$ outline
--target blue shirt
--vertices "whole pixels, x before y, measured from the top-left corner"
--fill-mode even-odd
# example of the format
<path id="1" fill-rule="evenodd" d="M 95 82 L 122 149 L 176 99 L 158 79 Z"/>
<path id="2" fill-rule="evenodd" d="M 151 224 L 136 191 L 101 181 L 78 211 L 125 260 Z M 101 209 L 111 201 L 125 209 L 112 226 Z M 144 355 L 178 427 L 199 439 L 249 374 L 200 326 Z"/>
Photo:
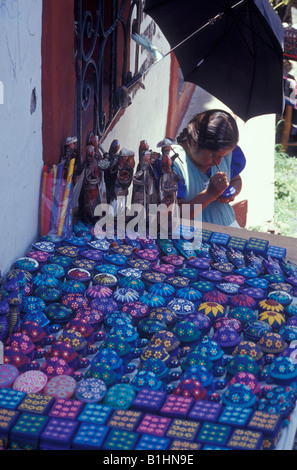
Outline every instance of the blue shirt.
<path id="1" fill-rule="evenodd" d="M 174 160 L 174 168 L 184 181 L 184 193 L 183 202 L 185 203 L 193 199 L 208 187 L 210 178 L 205 174 L 202 173 L 193 163 L 184 149 L 180 145 L 175 145 L 173 148 L 175 152 L 179 154 L 179 159 Z M 211 223 L 226 226 L 228 226 L 235 222 L 235 215 L 232 207 L 227 203 L 223 203 L 216 201 L 212 201 L 202 212 L 202 222 Z M 221 172 L 225 172 L 229 182 L 231 178 L 231 170 L 232 152 L 229 155 L 223 158 L 219 166 Z M 211 176 L 218 172 L 217 168 L 214 165 L 211 169 Z M 195 218 L 201 221 L 201 214 L 199 214 Z"/>

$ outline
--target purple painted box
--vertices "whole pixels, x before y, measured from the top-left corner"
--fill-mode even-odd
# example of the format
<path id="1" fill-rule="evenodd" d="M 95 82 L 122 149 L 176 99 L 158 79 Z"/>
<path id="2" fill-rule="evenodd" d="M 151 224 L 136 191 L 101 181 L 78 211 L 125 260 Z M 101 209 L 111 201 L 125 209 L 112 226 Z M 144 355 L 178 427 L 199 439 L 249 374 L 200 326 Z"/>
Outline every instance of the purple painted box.
<path id="1" fill-rule="evenodd" d="M 82 410 L 84 406 L 84 403 L 77 400 L 71 399 L 57 399 L 54 404 L 49 413 L 47 414 L 51 417 L 59 418 L 64 419 L 75 420 L 78 416 Z"/>
<path id="2" fill-rule="evenodd" d="M 221 412 L 223 407 L 221 403 L 214 402 L 203 400 L 197 400 L 193 406 L 188 416 L 189 419 L 197 421 L 205 421 L 216 422 Z"/>
<path id="3" fill-rule="evenodd" d="M 166 392 L 161 390 L 157 390 L 141 389 L 135 398 L 130 408 L 136 410 L 145 411 L 153 413 L 157 413 L 162 406 L 167 396 Z"/>
<path id="4" fill-rule="evenodd" d="M 170 425 L 172 420 L 169 418 L 156 415 L 149 414 L 145 414 L 145 415 L 137 428 L 137 432 L 148 434 L 151 434 L 157 436 L 164 437 Z"/>
<path id="5" fill-rule="evenodd" d="M 70 449 L 73 437 L 79 425 L 77 421 L 58 418 L 50 418 L 45 427 L 40 437 L 40 441 L 39 448 L 42 450 L 53 449 L 62 450 L 66 450 Z"/>
<path id="6" fill-rule="evenodd" d="M 190 397 L 179 396 L 173 395 L 169 395 L 160 410 L 160 415 L 176 418 L 186 418 L 188 415 L 194 403 L 195 403 L 194 398 Z"/>

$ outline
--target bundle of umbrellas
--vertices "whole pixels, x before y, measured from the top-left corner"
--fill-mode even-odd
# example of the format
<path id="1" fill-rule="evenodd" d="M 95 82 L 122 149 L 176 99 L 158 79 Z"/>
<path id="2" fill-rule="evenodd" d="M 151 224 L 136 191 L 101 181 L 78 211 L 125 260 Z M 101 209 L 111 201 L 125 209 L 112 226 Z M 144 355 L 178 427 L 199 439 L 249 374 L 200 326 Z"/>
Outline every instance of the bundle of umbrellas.
<path id="1" fill-rule="evenodd" d="M 62 162 L 58 165 L 54 165 L 51 167 L 47 165 L 44 165 L 43 170 L 41 203 L 40 218 L 40 230 L 41 236 L 45 236 L 49 234 L 56 235 L 60 237 L 66 237 L 71 233 L 72 227 L 72 206 L 73 186 L 72 182 L 75 160 L 74 158 L 70 161 L 67 176 L 64 171 L 64 163 Z"/>

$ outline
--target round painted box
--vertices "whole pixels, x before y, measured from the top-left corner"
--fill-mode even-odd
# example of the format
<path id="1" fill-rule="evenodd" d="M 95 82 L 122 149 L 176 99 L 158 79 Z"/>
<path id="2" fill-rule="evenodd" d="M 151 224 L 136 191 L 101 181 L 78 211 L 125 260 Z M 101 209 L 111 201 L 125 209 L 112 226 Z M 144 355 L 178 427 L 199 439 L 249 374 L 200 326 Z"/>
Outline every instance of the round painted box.
<path id="1" fill-rule="evenodd" d="M 257 398 L 250 388 L 246 385 L 241 383 L 234 383 L 228 387 L 226 391 L 222 394 L 222 402 L 227 405 L 245 408 L 251 408 L 255 405 Z"/>
<path id="2" fill-rule="evenodd" d="M 162 297 L 168 301 L 173 299 L 175 292 L 175 288 L 171 285 L 165 282 L 159 282 L 161 283 L 156 283 L 150 286 L 149 289 L 149 293 L 162 296 Z"/>
<path id="3" fill-rule="evenodd" d="M 193 347 L 198 344 L 199 340 L 200 340 L 202 335 L 201 332 L 196 324 L 187 320 L 186 320 L 178 322 L 175 326 L 174 326 L 172 331 L 180 342 L 182 346 L 189 346 Z"/>
<path id="4" fill-rule="evenodd" d="M 175 325 L 178 320 L 178 318 L 176 314 L 166 307 L 159 307 L 155 309 L 154 309 L 149 312 L 148 317 L 149 319 L 158 321 L 159 322 L 164 323 L 167 327 L 171 327 Z"/>
<path id="5" fill-rule="evenodd" d="M 210 291 L 203 294 L 203 301 L 206 302 L 214 302 L 219 304 L 225 307 L 228 305 L 229 301 L 228 296 L 224 293 L 217 290 L 212 290 L 214 291 Z"/>
<path id="6" fill-rule="evenodd" d="M 75 392 L 77 386 L 77 382 L 74 378 L 67 375 L 59 375 L 61 376 L 56 376 L 50 379 L 47 383 L 44 389 L 44 394 L 52 396 L 58 399 L 68 399 L 72 398 Z"/>
<path id="7" fill-rule="evenodd" d="M 263 366 L 263 351 L 258 347 L 256 343 L 249 341 L 242 341 L 237 345 L 232 354 L 234 356 L 248 356 L 252 358 L 259 366 Z"/>
<path id="8" fill-rule="evenodd" d="M 246 308 L 255 309 L 257 306 L 257 301 L 248 295 L 242 294 L 240 293 L 235 295 L 230 299 L 230 303 L 232 307 L 242 307 Z"/>
<path id="9" fill-rule="evenodd" d="M 272 332 L 272 328 L 266 323 L 261 321 L 255 320 L 256 321 L 251 321 L 244 325 L 243 332 L 245 340 L 249 341 L 258 342 L 261 338 L 262 336 L 268 332 Z"/>
<path id="10" fill-rule="evenodd" d="M 128 302 L 134 302 L 139 300 L 140 302 L 140 296 L 139 292 L 133 289 L 127 288 L 119 288 L 114 292 L 113 297 L 113 299 L 120 305 L 122 305 Z"/>
<path id="11" fill-rule="evenodd" d="M 123 313 L 129 317 L 130 317 L 134 325 L 138 325 L 139 321 L 148 316 L 149 312 L 149 306 L 146 305 L 139 301 L 135 301 L 137 302 L 129 302 L 123 305 L 122 310 Z"/>
<path id="12" fill-rule="evenodd" d="M 93 284 L 96 286 L 100 286 L 107 287 L 113 290 L 115 289 L 118 283 L 118 279 L 117 278 L 114 274 L 108 273 L 97 273 L 93 278 Z"/>
<path id="13" fill-rule="evenodd" d="M 280 313 L 274 312 L 276 311 L 272 311 L 268 310 L 270 311 L 262 311 L 259 315 L 259 321 L 262 321 L 268 324 L 273 330 L 277 331 L 285 325 L 285 317 Z"/>
<path id="14" fill-rule="evenodd" d="M 296 361 L 292 361 L 290 357 L 284 357 L 278 356 L 280 357 L 275 358 L 271 365 L 269 367 L 269 372 L 273 380 L 278 384 L 285 385 L 289 385 L 297 382 L 297 366 Z"/>
<path id="15" fill-rule="evenodd" d="M 109 298 L 113 295 L 113 291 L 109 287 L 98 285 L 93 285 L 86 290 L 86 297 L 90 300 L 96 299 L 97 298 L 101 299 L 102 298 Z"/>
<path id="16" fill-rule="evenodd" d="M 225 313 L 225 309 L 222 305 L 215 302 L 204 302 L 198 306 L 198 313 L 202 313 L 204 314 L 213 322 L 217 319 L 223 317 Z"/>
<path id="17" fill-rule="evenodd" d="M 176 297 L 188 300 L 192 302 L 197 306 L 200 302 L 202 298 L 202 293 L 196 289 L 195 289 L 192 287 L 185 287 L 183 288 L 177 289 L 176 293 Z"/>
<path id="18" fill-rule="evenodd" d="M 175 389 L 174 388 L 173 394 L 179 396 L 183 396 L 192 398 L 196 401 L 197 400 L 202 400 L 206 398 L 207 394 L 207 390 L 203 387 L 199 381 L 191 379 L 186 379 L 182 381 L 181 381 Z"/>
<path id="19" fill-rule="evenodd" d="M 234 349 L 238 346 L 241 341 L 241 337 L 240 336 L 235 329 L 229 326 L 220 326 L 214 334 L 213 338 L 219 345 L 225 353 L 225 354 L 229 354 L 233 353 Z"/>
<path id="20" fill-rule="evenodd" d="M 14 365 L 10 364 L 1 364 L 0 367 L 0 389 L 3 388 L 10 388 L 19 375 L 19 370 Z"/>
<path id="21" fill-rule="evenodd" d="M 264 334 L 258 342 L 257 344 L 264 354 L 279 354 L 286 349 L 287 345 L 287 344 L 284 340 L 281 335 L 275 332 L 269 332 L 265 334 Z"/>
<path id="22" fill-rule="evenodd" d="M 134 389 L 131 385 L 127 384 L 115 384 L 108 390 L 105 396 L 104 400 L 104 404 L 112 408 L 117 409 L 128 409 L 131 405 L 136 395 L 136 393 Z"/>
<path id="23" fill-rule="evenodd" d="M 179 319 L 181 319 L 185 317 L 185 316 L 195 312 L 196 308 L 194 303 L 188 300 L 184 299 L 180 299 L 174 298 L 173 300 L 168 303 L 167 307 L 175 313 Z"/>
<path id="24" fill-rule="evenodd" d="M 80 282 L 88 286 L 91 279 L 92 278 L 90 273 L 88 270 L 81 268 L 78 267 L 70 269 L 67 273 L 67 279 Z"/>
<path id="25" fill-rule="evenodd" d="M 122 288 L 126 288 L 135 290 L 140 293 L 141 296 L 144 293 L 145 287 L 145 286 L 141 279 L 139 279 L 131 277 L 122 277 L 119 281 L 119 286 Z"/>
<path id="26" fill-rule="evenodd" d="M 47 383 L 48 379 L 47 375 L 41 371 L 28 371 L 19 375 L 14 382 L 13 389 L 27 393 L 42 393 Z"/>
<path id="27" fill-rule="evenodd" d="M 257 312 L 252 309 L 248 307 L 235 307 L 230 310 L 228 315 L 230 318 L 234 318 L 240 321 L 243 326 L 252 321 L 256 321 L 258 319 L 258 315 Z"/>
<path id="28" fill-rule="evenodd" d="M 100 402 L 104 398 L 107 391 L 107 387 L 105 383 L 101 380 L 93 378 L 87 378 L 77 384 L 77 387 L 75 393 L 75 398 L 80 401 L 87 403 L 95 403 Z"/>
<path id="29" fill-rule="evenodd" d="M 265 299 L 259 302 L 259 309 L 262 311 L 268 311 L 281 314 L 283 313 L 285 309 L 284 306 L 274 299 L 272 298 L 267 298 L 269 299 Z"/>

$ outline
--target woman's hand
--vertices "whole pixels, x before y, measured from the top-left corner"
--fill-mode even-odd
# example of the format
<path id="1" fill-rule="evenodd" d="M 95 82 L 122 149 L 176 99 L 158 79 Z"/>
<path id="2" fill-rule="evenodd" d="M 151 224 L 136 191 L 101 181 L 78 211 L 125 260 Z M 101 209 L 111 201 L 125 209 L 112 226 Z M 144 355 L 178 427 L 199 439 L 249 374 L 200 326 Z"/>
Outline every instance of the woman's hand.
<path id="1" fill-rule="evenodd" d="M 240 192 L 242 188 L 242 181 L 240 175 L 238 175 L 233 178 L 233 180 L 232 178 L 229 184 L 235 189 L 235 193 L 227 198 L 223 198 L 219 197 L 218 198 L 217 200 L 222 203 L 229 203 L 234 201 L 236 197 Z"/>
<path id="2" fill-rule="evenodd" d="M 227 174 L 224 172 L 218 172 L 210 178 L 209 187 L 208 185 L 207 191 L 207 195 L 214 200 L 218 198 L 225 191 L 229 185 L 228 179 L 227 178 Z"/>

